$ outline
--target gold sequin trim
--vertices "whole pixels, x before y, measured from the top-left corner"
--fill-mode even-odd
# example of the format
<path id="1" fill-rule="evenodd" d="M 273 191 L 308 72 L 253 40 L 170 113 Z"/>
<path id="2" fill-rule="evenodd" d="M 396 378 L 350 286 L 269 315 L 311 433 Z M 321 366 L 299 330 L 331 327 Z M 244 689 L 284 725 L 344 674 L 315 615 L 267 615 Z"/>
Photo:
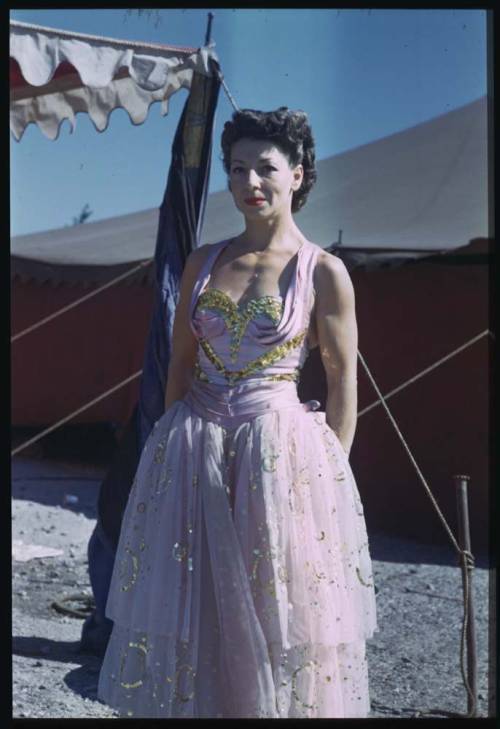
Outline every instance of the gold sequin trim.
<path id="1" fill-rule="evenodd" d="M 175 560 L 181 562 L 187 557 L 187 548 L 178 542 L 173 545 L 172 551 L 172 555 Z"/>
<path id="2" fill-rule="evenodd" d="M 204 308 L 216 310 L 221 314 L 231 334 L 230 351 L 230 356 L 232 363 L 237 360 L 242 338 L 249 322 L 260 314 L 265 314 L 277 325 L 281 320 L 283 309 L 283 302 L 269 295 L 251 299 L 241 308 L 233 302 L 229 295 L 218 289 L 212 288 L 204 291 L 199 298 L 199 305 Z"/>
<path id="3" fill-rule="evenodd" d="M 368 583 L 363 580 L 359 567 L 356 567 L 356 574 L 360 583 L 364 586 L 367 587 L 373 587 L 373 583 Z"/>
<path id="4" fill-rule="evenodd" d="M 158 464 L 162 464 L 164 462 L 165 456 L 166 441 L 166 437 L 158 442 L 154 455 L 154 462 Z"/>
<path id="5" fill-rule="evenodd" d="M 208 382 L 210 381 L 208 377 L 204 371 L 202 370 L 200 365 L 198 361 L 196 361 L 194 368 L 194 377 L 199 380 L 203 381 Z"/>
<path id="6" fill-rule="evenodd" d="M 135 553 L 128 547 L 125 548 L 125 554 L 120 564 L 120 571 L 119 576 L 121 580 L 126 581 L 126 572 L 128 560 L 127 555 L 129 555 L 131 560 L 132 566 L 131 574 L 127 581 L 121 587 L 122 592 L 128 591 L 136 582 L 139 569 L 139 559 Z"/>
<path id="7" fill-rule="evenodd" d="M 200 338 L 200 344 L 207 357 L 218 371 L 224 376 L 230 385 L 234 384 L 235 382 L 269 366 L 284 358 L 292 349 L 301 344 L 307 334 L 307 330 L 303 330 L 295 336 L 284 343 L 271 349 L 250 362 L 243 369 L 232 371 L 226 369 L 223 362 L 218 356 L 208 341 L 204 338 Z"/>
<path id="8" fill-rule="evenodd" d="M 144 676 L 146 668 L 147 647 L 145 641 L 142 643 L 129 642 L 128 648 L 132 648 L 137 650 L 141 659 L 142 664 L 141 677 L 132 682 L 126 682 L 122 680 L 124 670 L 128 655 L 128 650 L 123 654 L 120 665 L 120 682 L 121 686 L 127 689 L 132 689 L 137 688 L 143 685 L 142 677 Z"/>
<path id="9" fill-rule="evenodd" d="M 290 381 L 295 381 L 295 382 L 299 381 L 300 375 L 300 369 L 296 368 L 295 370 L 289 373 L 286 373 L 274 375 L 270 375 L 265 378 L 274 381 L 279 381 L 283 380 Z"/>
<path id="10" fill-rule="evenodd" d="M 318 665 L 316 661 L 310 660 L 303 664 L 299 666 L 293 671 L 292 675 L 291 688 L 292 694 L 296 701 L 301 704 L 304 708 L 309 709 L 313 709 L 315 708 L 314 704 L 309 704 L 302 700 L 299 696 L 297 690 L 297 677 L 300 671 L 304 670 L 306 668 L 312 668 Z"/>
<path id="11" fill-rule="evenodd" d="M 279 452 L 278 454 L 269 453 L 264 455 L 261 460 L 261 465 L 263 470 L 269 472 L 275 472 L 277 467 L 275 462 L 280 456 Z"/>
<path id="12" fill-rule="evenodd" d="M 152 493 L 158 495 L 159 495 L 165 492 L 172 481 L 173 470 L 170 466 L 160 473 L 156 486 L 156 490 Z"/>
<path id="13" fill-rule="evenodd" d="M 178 688 L 180 677 L 182 671 L 186 671 L 186 675 L 191 675 L 193 680 L 193 685 L 196 676 L 196 672 L 190 664 L 184 664 L 179 667 L 176 671 L 175 676 L 175 693 L 178 699 L 182 702 L 187 702 L 193 699 L 195 695 L 194 684 L 193 689 L 189 694 L 185 695 L 181 694 Z"/>
<path id="14" fill-rule="evenodd" d="M 280 374 L 275 374 L 266 376 L 262 379 L 273 381 L 289 381 L 298 382 L 300 378 L 300 368 L 296 368 L 292 372 L 288 372 Z M 195 363 L 194 374 L 195 378 L 201 381 L 211 383 L 213 384 L 208 376 L 201 368 L 198 362 Z"/>

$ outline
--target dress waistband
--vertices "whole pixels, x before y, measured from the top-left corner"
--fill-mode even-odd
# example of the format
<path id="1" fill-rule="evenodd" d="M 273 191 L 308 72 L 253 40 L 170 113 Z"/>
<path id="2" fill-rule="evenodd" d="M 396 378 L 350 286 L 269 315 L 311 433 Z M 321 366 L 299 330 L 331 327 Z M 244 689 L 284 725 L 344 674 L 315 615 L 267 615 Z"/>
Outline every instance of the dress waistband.
<path id="1" fill-rule="evenodd" d="M 217 423 L 226 428 L 234 428 L 246 421 L 258 416 L 278 410 L 293 408 L 302 408 L 307 411 L 317 409 L 320 405 L 319 401 L 313 400 L 303 403 L 299 400 L 296 383 L 288 381 L 275 381 L 263 378 L 262 380 L 248 382 L 232 387 L 194 380 L 188 393 L 184 396 L 183 401 L 198 415 L 203 418 Z"/>

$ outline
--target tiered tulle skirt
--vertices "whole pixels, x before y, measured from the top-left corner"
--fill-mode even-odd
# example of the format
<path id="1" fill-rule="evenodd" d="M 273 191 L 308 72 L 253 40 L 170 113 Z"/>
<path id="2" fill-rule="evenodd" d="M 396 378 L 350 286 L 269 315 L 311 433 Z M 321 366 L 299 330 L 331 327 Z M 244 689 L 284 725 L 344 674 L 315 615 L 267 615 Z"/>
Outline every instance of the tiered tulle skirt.
<path id="1" fill-rule="evenodd" d="M 230 430 L 196 415 L 185 401 L 175 401 L 156 424 L 144 449 L 124 516 L 107 609 L 114 626 L 100 674 L 98 696 L 125 716 L 152 717 L 306 717 L 365 717 L 370 712 L 365 642 L 377 628 L 372 570 L 363 511 L 358 492 L 345 452 L 322 412 L 306 411 L 302 406 L 271 412 L 253 418 Z"/>

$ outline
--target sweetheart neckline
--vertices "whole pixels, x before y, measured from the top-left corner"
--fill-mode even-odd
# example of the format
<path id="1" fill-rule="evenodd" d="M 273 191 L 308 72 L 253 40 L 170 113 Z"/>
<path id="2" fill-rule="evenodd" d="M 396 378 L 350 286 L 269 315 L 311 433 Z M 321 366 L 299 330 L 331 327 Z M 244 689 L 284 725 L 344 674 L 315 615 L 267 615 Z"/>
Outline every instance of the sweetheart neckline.
<path id="1" fill-rule="evenodd" d="M 281 296 L 277 297 L 273 295 L 267 295 L 248 300 L 247 304 L 242 305 L 241 300 L 237 303 L 224 291 L 215 287 L 208 286 L 211 279 L 214 265 L 228 245 L 230 244 L 233 238 L 222 240 L 220 246 L 213 257 L 209 256 L 207 259 L 208 267 L 205 280 L 198 295 L 198 297 L 206 291 L 211 290 L 221 292 L 237 311 L 245 311 L 248 305 L 253 301 L 259 301 L 268 298 L 274 299 L 280 301 L 283 307 L 284 307 L 294 285 L 296 285 L 299 274 L 299 270 L 301 253 L 306 245 L 306 241 L 304 241 L 290 260 L 296 259 L 294 270 L 290 281 L 286 291 L 285 297 Z"/>
<path id="2" fill-rule="evenodd" d="M 244 304 L 240 302 L 235 302 L 228 293 L 216 287 L 206 287 L 200 296 L 204 294 L 209 291 L 216 291 L 224 296 L 236 309 L 245 311 L 252 302 L 258 302 L 267 299 L 273 299 L 279 301 L 283 304 L 283 297 L 279 296 L 271 295 L 265 295 L 257 297 L 252 297 Z"/>

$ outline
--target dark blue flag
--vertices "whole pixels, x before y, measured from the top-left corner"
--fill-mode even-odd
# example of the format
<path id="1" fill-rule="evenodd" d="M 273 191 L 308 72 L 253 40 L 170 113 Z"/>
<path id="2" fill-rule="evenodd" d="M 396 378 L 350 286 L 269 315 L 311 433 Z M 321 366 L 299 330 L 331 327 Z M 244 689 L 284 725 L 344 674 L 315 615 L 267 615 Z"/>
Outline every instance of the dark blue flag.
<path id="1" fill-rule="evenodd" d="M 144 364 L 139 402 L 138 431 L 141 451 L 154 424 L 164 412 L 164 399 L 167 367 L 170 356 L 174 314 L 178 299 L 180 278 L 188 255 L 197 245 L 203 221 L 209 177 L 213 123 L 220 83 L 216 77 L 208 77 L 194 74 L 191 90 L 178 127 L 172 149 L 172 158 L 166 191 L 161 208 L 155 255 L 156 306 L 154 310 Z"/>
<path id="2" fill-rule="evenodd" d="M 116 548 L 124 509 L 141 452 L 154 424 L 163 414 L 167 371 L 170 355 L 174 314 L 178 299 L 180 280 L 187 256 L 197 245 L 203 221 L 208 188 L 214 119 L 220 83 L 217 75 L 207 76 L 194 73 L 191 88 L 176 133 L 172 148 L 172 156 L 167 185 L 160 211 L 155 254 L 155 298 L 140 387 L 140 398 L 133 415 L 126 429 L 114 461 L 101 487 L 98 508 L 100 525 L 112 547 Z"/>
<path id="3" fill-rule="evenodd" d="M 172 148 L 172 157 L 165 194 L 161 205 L 154 260 L 154 276 L 155 296 L 140 385 L 140 397 L 117 448 L 111 465 L 101 485 L 98 502 L 98 517 L 96 527 L 88 545 L 89 574 L 96 605 L 94 612 L 85 622 L 82 632 L 81 649 L 100 654 L 104 651 L 112 624 L 105 616 L 105 608 L 123 514 L 142 450 L 155 422 L 163 415 L 167 372 L 171 351 L 174 316 L 179 294 L 179 285 L 187 256 L 198 244 L 204 216 L 208 189 L 214 119 L 220 85 L 217 62 L 210 60 L 214 73 L 210 76 L 194 73 L 189 95 L 178 126 Z"/>

